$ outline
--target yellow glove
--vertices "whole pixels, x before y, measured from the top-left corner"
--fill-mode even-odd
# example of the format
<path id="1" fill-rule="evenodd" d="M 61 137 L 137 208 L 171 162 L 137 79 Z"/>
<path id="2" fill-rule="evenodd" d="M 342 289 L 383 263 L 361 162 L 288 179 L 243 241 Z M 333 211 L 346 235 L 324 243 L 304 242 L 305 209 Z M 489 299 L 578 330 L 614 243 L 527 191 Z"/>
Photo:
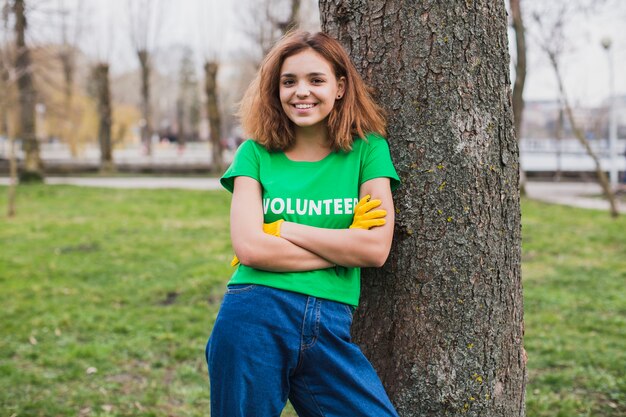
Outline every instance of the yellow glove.
<path id="1" fill-rule="evenodd" d="M 264 223 L 263 225 L 263 229 L 264 233 L 278 237 L 280 237 L 280 228 L 284 220 L 279 220 L 268 224 Z"/>
<path id="2" fill-rule="evenodd" d="M 354 213 L 353 222 L 350 228 L 358 228 L 368 230 L 373 227 L 385 225 L 385 218 L 387 211 L 382 209 L 378 210 L 372 210 L 382 204 L 381 200 L 376 199 L 370 201 L 371 195 L 367 195 L 361 199 L 354 208 Z"/>
<path id="3" fill-rule="evenodd" d="M 263 229 L 264 233 L 268 234 L 273 236 L 280 237 L 280 227 L 284 220 L 280 220 L 267 224 L 263 223 Z M 231 262 L 231 266 L 236 266 L 240 263 L 236 255 L 234 257 Z"/>

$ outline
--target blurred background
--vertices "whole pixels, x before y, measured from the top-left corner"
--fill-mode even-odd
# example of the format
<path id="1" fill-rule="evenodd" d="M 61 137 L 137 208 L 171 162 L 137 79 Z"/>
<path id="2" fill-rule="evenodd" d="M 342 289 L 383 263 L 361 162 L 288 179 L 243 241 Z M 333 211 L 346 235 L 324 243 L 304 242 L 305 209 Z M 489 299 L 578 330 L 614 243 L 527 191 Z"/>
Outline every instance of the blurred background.
<path id="1" fill-rule="evenodd" d="M 236 106 L 267 50 L 287 29 L 297 26 L 307 30 L 319 30 L 319 14 L 316 0 L 215 1 L 186 0 L 175 3 L 161 0 L 33 0 L 17 1 L 3 0 L 0 45 L 0 175 L 9 175 L 10 137 L 16 140 L 15 154 L 19 163 L 25 163 L 27 171 L 42 172 L 38 159 L 48 175 L 94 172 L 148 172 L 187 173 L 212 171 L 220 173 L 244 138 L 235 116 Z M 523 170 L 531 177 L 582 178 L 597 171 L 594 162 L 575 133 L 577 128 L 588 141 L 615 188 L 626 169 L 626 78 L 622 69 L 626 66 L 626 2 L 618 0 L 561 2 L 507 1 L 511 26 L 509 33 L 512 81 L 522 82 L 516 112 Z M 19 118 L 19 100 L 27 100 L 32 113 L 27 121 Z M 519 11 L 521 25 L 516 25 L 511 5 Z M 28 64 L 18 58 L 18 51 L 28 51 Z M 26 22 L 22 24 L 17 12 L 20 6 Z M 30 74 L 27 81 L 20 75 L 26 71 Z M 568 118 L 567 106 L 571 108 L 573 119 Z"/>
<path id="2" fill-rule="evenodd" d="M 9 159 L 8 137 L 17 137 L 17 159 L 24 160 L 26 152 L 24 142 L 33 139 L 21 137 L 17 109 L 21 91 L 17 82 L 23 69 L 16 64 L 18 49 L 28 48 L 32 65 L 31 80 L 34 98 L 34 134 L 47 173 L 65 172 L 118 171 L 146 168 L 150 170 L 205 171 L 214 164 L 213 157 L 229 159 L 242 137 L 234 112 L 244 90 L 251 80 L 263 57 L 275 41 L 289 28 L 297 26 L 309 30 L 319 30 L 319 15 L 316 1 L 215 1 L 187 0 L 176 3 L 156 0 L 77 1 L 73 0 L 28 0 L 24 2 L 3 1 L 2 50 L 2 101 L 0 121 L 0 158 Z M 22 26 L 15 10 L 17 4 L 23 4 L 27 24 Z M 102 120 L 107 121 L 106 132 L 99 130 Z M 0 169 L 7 172 L 6 162 Z"/>

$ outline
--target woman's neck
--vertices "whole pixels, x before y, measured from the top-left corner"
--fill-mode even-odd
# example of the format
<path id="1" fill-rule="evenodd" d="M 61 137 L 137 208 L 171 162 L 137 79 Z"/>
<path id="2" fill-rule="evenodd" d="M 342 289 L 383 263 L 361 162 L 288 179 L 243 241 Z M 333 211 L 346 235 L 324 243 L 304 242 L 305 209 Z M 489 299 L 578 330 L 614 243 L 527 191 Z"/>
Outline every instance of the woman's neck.
<path id="1" fill-rule="evenodd" d="M 328 139 L 328 133 L 326 127 L 310 126 L 312 127 L 297 127 L 295 133 L 295 141 L 294 146 L 284 153 L 291 159 L 302 161 L 314 161 L 321 160 L 330 153 L 330 147 Z"/>
<path id="2" fill-rule="evenodd" d="M 328 133 L 327 125 L 319 123 L 318 125 L 303 127 L 296 126 L 295 131 L 295 140 L 296 146 L 313 147 L 315 148 L 320 147 L 324 147 L 329 148 Z"/>

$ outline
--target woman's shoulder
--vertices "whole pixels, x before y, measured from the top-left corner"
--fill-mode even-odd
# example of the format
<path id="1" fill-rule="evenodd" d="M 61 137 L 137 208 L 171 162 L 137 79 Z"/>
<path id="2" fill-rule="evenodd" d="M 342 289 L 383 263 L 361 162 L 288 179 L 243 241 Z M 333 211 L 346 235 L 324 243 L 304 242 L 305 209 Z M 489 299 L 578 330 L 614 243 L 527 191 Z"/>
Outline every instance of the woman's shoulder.
<path id="1" fill-rule="evenodd" d="M 353 141 L 353 150 L 362 149 L 367 149 L 376 148 L 382 146 L 387 146 L 387 142 L 386 138 L 381 135 L 377 133 L 371 132 L 367 132 L 363 138 L 356 136 Z"/>
<path id="2" fill-rule="evenodd" d="M 268 150 L 264 146 L 260 144 L 255 140 L 250 138 L 241 143 L 238 148 L 236 152 L 246 153 L 267 154 Z"/>
<path id="3" fill-rule="evenodd" d="M 257 142 L 257 141 L 252 138 L 249 138 L 245 140 L 240 144 L 240 148 L 248 149 L 246 148 L 260 149 L 258 148 L 264 149 L 264 147 Z"/>

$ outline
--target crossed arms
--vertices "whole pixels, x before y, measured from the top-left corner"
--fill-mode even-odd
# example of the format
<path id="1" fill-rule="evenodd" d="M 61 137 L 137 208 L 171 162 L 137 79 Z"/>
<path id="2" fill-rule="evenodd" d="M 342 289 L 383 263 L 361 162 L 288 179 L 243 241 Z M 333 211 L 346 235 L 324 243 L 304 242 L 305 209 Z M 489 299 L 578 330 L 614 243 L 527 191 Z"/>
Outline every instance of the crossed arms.
<path id="1" fill-rule="evenodd" d="M 337 265 L 349 267 L 381 267 L 387 258 L 391 245 L 394 223 L 394 207 L 388 178 L 376 178 L 363 183 L 360 188 L 360 195 L 369 195 L 382 201 L 380 208 L 387 212 L 385 225 L 367 230 L 361 229 L 325 229 L 289 222 L 282 223 L 280 233 L 281 237 L 276 237 L 263 232 L 262 188 L 259 182 L 251 178 L 241 176 L 236 178 L 231 207 L 231 238 L 234 251 L 240 262 L 244 265 L 263 270 L 280 272 L 313 270 L 327 268 Z"/>

